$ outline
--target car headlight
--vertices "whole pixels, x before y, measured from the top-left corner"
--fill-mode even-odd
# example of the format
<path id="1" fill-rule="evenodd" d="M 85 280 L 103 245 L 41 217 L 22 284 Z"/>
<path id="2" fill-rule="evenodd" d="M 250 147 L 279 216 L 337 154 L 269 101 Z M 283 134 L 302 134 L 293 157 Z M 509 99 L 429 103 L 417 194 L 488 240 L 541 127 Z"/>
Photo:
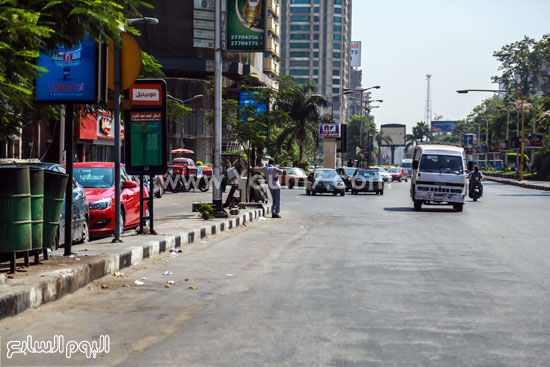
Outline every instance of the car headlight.
<path id="1" fill-rule="evenodd" d="M 106 209 L 110 207 L 112 203 L 112 199 L 110 198 L 104 198 L 91 203 L 89 206 L 89 209 L 93 209 L 102 210 Z"/>
<path id="2" fill-rule="evenodd" d="M 345 186 L 344 182 L 342 181 L 338 181 L 336 184 L 337 187 L 341 187 Z"/>

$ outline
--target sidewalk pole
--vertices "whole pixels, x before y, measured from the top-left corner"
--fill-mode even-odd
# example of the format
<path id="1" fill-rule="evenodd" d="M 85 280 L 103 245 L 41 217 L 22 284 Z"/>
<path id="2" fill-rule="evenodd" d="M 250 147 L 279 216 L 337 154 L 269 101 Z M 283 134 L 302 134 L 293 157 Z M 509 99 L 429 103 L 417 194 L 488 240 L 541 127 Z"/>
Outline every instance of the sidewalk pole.
<path id="1" fill-rule="evenodd" d="M 221 168 L 222 124 L 222 61 L 221 38 L 221 10 L 221 0 L 215 0 L 215 61 L 214 80 L 215 84 L 214 89 L 214 158 L 214 168 L 213 203 L 215 207 L 215 211 L 219 213 L 223 211 L 221 189 Z"/>
<path id="2" fill-rule="evenodd" d="M 114 122 L 115 136 L 114 140 L 115 144 L 114 161 L 114 183 L 115 193 L 114 191 L 115 201 L 114 228 L 114 238 L 112 242 L 121 242 L 120 238 L 121 234 L 120 226 L 121 212 L 120 213 L 121 189 L 120 185 L 121 183 L 120 175 L 121 171 L 121 153 L 120 130 L 120 100 L 121 78 L 120 70 L 121 54 L 119 45 L 115 41 L 114 48 L 114 109 L 115 107 L 114 116 Z"/>
<path id="3" fill-rule="evenodd" d="M 72 236 L 73 192 L 73 152 L 74 142 L 73 133 L 74 105 L 70 103 L 66 105 L 65 128 L 66 167 L 66 173 L 69 177 L 68 178 L 65 195 L 65 207 L 64 250 L 64 256 L 71 256 Z"/>

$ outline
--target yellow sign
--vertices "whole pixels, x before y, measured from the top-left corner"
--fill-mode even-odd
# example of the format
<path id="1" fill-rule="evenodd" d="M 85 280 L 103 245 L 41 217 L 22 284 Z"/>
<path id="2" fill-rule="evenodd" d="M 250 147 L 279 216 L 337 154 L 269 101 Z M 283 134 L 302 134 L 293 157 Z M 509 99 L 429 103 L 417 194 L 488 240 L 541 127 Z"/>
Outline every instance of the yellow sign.
<path id="1" fill-rule="evenodd" d="M 141 66 L 141 51 L 135 38 L 126 32 L 122 32 L 121 57 L 120 69 L 121 81 L 121 92 L 127 89 L 132 85 L 133 85 L 139 75 Z M 111 42 L 109 46 L 108 61 L 108 88 L 112 90 L 114 89 L 114 63 L 113 42 Z"/>

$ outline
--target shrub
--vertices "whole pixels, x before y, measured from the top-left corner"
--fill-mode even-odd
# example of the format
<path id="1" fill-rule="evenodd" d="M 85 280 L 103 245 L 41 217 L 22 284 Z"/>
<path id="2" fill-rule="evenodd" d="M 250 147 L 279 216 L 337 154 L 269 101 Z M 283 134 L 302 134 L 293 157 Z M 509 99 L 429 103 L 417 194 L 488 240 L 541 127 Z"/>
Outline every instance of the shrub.
<path id="1" fill-rule="evenodd" d="M 290 166 L 289 162 L 287 161 L 289 160 L 284 159 L 280 161 L 279 166 L 282 167 L 286 167 Z"/>
<path id="2" fill-rule="evenodd" d="M 538 173 L 538 177 L 544 179 L 550 179 L 550 150 L 545 150 L 547 151 L 542 151 L 537 153 L 534 160 L 533 165 L 534 170 Z"/>
<path id="3" fill-rule="evenodd" d="M 198 209 L 200 213 L 200 217 L 204 220 L 210 220 L 214 218 L 213 214 L 214 210 L 214 204 L 207 203 L 203 203 L 201 202 L 199 207 Z"/>
<path id="4" fill-rule="evenodd" d="M 303 160 L 296 163 L 295 166 L 303 169 L 306 174 L 309 174 L 309 170 L 310 162 L 306 160 Z"/>

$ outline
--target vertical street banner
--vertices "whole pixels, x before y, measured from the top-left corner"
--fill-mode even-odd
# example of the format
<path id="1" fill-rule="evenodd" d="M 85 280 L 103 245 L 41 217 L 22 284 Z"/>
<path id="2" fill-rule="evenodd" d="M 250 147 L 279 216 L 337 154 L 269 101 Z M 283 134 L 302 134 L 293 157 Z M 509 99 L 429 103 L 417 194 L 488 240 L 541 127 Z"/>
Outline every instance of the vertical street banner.
<path id="1" fill-rule="evenodd" d="M 266 32 L 266 0 L 227 0 L 227 40 L 226 51 L 264 52 L 266 46 L 265 42 Z"/>
<path id="2" fill-rule="evenodd" d="M 361 41 L 351 41 L 350 53 L 351 55 L 350 65 L 353 67 L 360 67 L 361 65 Z"/>
<path id="3" fill-rule="evenodd" d="M 124 131 L 125 135 L 126 171 L 131 174 L 142 175 L 156 175 L 166 173 L 168 156 L 167 149 L 166 100 L 166 84 L 164 80 L 137 80 L 129 89 L 129 95 L 132 107 L 126 114 Z"/>

